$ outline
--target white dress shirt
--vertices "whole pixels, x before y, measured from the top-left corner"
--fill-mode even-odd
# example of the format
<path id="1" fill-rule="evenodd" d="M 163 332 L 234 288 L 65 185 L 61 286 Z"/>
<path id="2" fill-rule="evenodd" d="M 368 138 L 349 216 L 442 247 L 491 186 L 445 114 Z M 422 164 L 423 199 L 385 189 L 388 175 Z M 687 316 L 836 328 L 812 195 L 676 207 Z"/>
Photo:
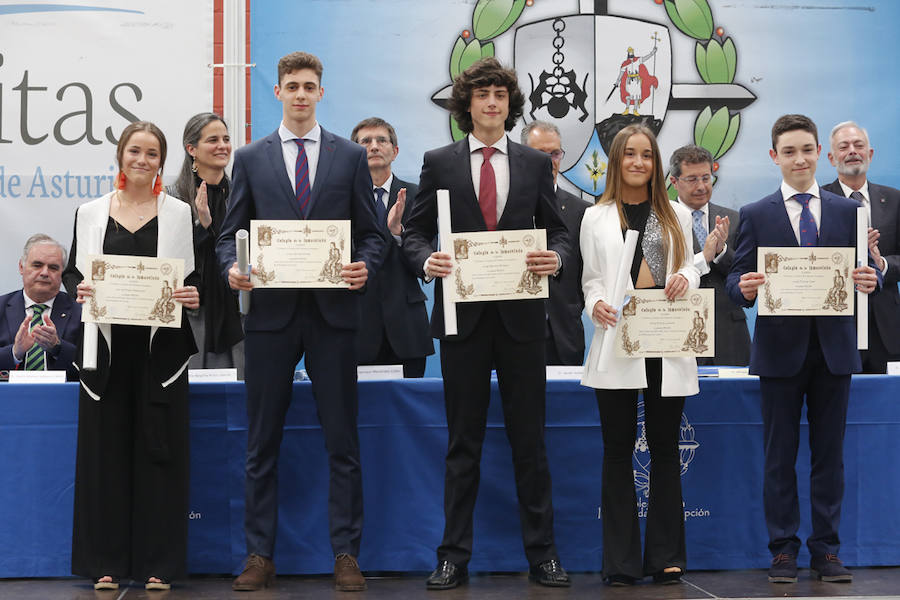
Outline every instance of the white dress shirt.
<path id="1" fill-rule="evenodd" d="M 298 137 L 286 127 L 282 121 L 279 127 L 278 132 L 282 142 L 282 152 L 287 173 L 291 183 L 291 189 L 296 190 L 295 172 L 297 156 L 299 151 L 295 141 Z M 321 136 L 321 127 L 317 122 L 314 127 L 303 136 L 304 142 L 304 149 L 307 156 L 310 190 L 313 189 L 318 162 Z"/>
<path id="2" fill-rule="evenodd" d="M 510 182 L 508 148 L 508 139 L 506 135 L 490 146 L 498 150 L 490 157 L 490 163 L 494 171 L 496 186 L 496 206 L 497 212 L 496 219 L 499 224 L 508 197 Z M 480 150 L 485 144 L 470 134 L 468 137 L 469 143 L 472 178 L 476 198 L 480 200 L 480 177 L 483 160 L 483 155 Z"/>
<path id="3" fill-rule="evenodd" d="M 780 189 L 784 199 L 786 211 L 796 238 L 799 245 L 800 242 L 800 232 L 799 223 L 802 210 L 802 204 L 793 198 L 795 194 L 804 193 L 812 194 L 809 203 L 809 207 L 816 225 L 816 230 L 821 231 L 822 222 L 821 219 L 821 198 L 818 184 L 814 181 L 810 187 L 803 192 L 796 190 L 783 181 Z"/>
<path id="4" fill-rule="evenodd" d="M 25 309 L 24 314 L 29 320 L 33 318 L 33 306 L 37 304 L 44 304 L 47 308 L 45 309 L 43 314 L 51 315 L 52 308 L 55 298 L 55 296 L 47 301 L 40 303 L 31 299 L 23 290 L 23 294 Z M 11 353 L 16 364 L 18 364 L 26 357 L 16 358 L 14 350 L 15 343 L 11 347 Z M 46 369 L 46 356 L 44 368 Z"/>

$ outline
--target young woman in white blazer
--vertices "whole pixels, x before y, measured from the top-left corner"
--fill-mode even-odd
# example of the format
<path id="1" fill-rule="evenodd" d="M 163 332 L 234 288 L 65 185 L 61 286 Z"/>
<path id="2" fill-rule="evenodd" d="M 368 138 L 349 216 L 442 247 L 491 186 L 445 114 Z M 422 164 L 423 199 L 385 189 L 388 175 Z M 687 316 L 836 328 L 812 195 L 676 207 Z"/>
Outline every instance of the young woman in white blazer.
<path id="1" fill-rule="evenodd" d="M 670 299 L 683 296 L 688 289 L 699 287 L 699 273 L 692 264 L 691 237 L 691 217 L 686 209 L 668 200 L 658 145 L 652 130 L 640 125 L 630 125 L 618 133 L 611 144 L 605 191 L 596 204 L 586 210 L 581 226 L 580 245 L 584 264 L 582 279 L 585 302 L 596 328 L 585 365 L 582 384 L 596 389 L 604 447 L 601 508 L 603 527 L 603 576 L 609 585 L 629 585 L 650 574 L 657 583 L 678 583 L 686 567 L 678 440 L 685 396 L 699 393 L 695 358 L 634 358 L 606 357 L 601 365 L 601 348 L 605 334 L 614 335 L 619 310 L 611 305 L 614 282 L 624 248 L 624 231 L 635 228 L 640 234 L 627 288 L 661 288 Z M 643 393 L 646 436 L 652 460 L 652 467 L 644 553 L 641 559 L 641 545 L 631 458 L 637 434 L 637 400 L 641 389 Z"/>

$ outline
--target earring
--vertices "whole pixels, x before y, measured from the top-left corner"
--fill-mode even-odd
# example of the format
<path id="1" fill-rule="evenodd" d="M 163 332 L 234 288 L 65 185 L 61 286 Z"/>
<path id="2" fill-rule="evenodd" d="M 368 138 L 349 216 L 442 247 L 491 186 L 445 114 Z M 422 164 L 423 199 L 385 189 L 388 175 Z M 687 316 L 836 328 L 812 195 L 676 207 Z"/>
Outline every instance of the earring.
<path id="1" fill-rule="evenodd" d="M 197 173 L 198 170 L 196 160 L 195 157 L 192 163 L 191 170 L 193 173 Z"/>
<path id="2" fill-rule="evenodd" d="M 120 171 L 116 179 L 115 187 L 119 190 L 125 189 L 126 183 L 126 177 L 124 173 Z"/>
<path id="3" fill-rule="evenodd" d="M 158 174 L 152 189 L 153 195 L 159 195 L 163 190 L 161 174 Z"/>

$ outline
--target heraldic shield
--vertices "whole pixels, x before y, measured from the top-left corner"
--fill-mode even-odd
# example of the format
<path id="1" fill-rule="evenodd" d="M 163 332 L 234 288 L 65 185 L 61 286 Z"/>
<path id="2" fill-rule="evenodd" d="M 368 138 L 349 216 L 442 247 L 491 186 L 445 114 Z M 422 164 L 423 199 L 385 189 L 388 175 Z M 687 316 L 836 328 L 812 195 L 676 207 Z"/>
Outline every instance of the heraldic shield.
<path id="1" fill-rule="evenodd" d="M 560 174 L 587 194 L 599 196 L 604 190 L 610 144 L 618 131 L 630 124 L 644 124 L 659 133 L 668 107 L 672 84 L 672 55 L 669 31 L 665 25 L 622 17 L 584 14 L 558 17 L 524 25 L 516 29 L 514 64 L 526 99 L 524 117 L 526 123 L 536 120 L 549 121 L 560 129 L 565 156 L 560 164 Z"/>

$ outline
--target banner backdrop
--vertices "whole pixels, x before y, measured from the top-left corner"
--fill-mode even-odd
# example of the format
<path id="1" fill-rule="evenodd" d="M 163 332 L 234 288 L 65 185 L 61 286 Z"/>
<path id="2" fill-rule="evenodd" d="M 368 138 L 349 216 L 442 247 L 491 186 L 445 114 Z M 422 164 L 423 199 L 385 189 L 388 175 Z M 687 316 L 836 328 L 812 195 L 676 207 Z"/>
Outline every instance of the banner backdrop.
<path id="1" fill-rule="evenodd" d="M 869 176 L 876 183 L 900 187 L 900 150 L 895 143 L 900 117 L 900 104 L 888 100 L 896 94 L 893 62 L 900 53 L 900 38 L 895 31 L 900 15 L 900 2 L 885 0 L 851 3 L 841 0 L 805 0 L 801 2 L 759 2 L 747 0 L 450 0 L 423 2 L 419 0 L 346 0 L 339 2 L 270 0 L 251 2 L 251 87 L 254 137 L 259 138 L 278 128 L 282 106 L 273 96 L 278 58 L 296 49 L 311 52 L 322 58 L 324 96 L 317 109 L 318 121 L 329 131 L 348 137 L 356 122 L 373 115 L 386 119 L 397 130 L 400 151 L 393 170 L 402 179 L 418 182 L 423 152 L 455 140 L 448 113 L 442 106 L 454 74 L 484 55 L 516 68 L 526 100 L 524 118 L 510 135 L 516 142 L 523 123 L 538 118 L 555 122 L 562 131 L 565 154 L 559 185 L 592 198 L 604 189 L 607 143 L 618 125 L 641 120 L 656 129 L 664 161 L 677 147 L 694 142 L 708 148 L 717 159 L 712 202 L 736 209 L 773 192 L 780 185 L 780 172 L 769 157 L 771 125 L 784 113 L 806 113 L 817 123 L 822 150 L 816 178 L 822 185 L 837 177 L 827 158 L 829 130 L 840 121 L 855 120 L 868 130 L 875 153 Z M 627 70 L 643 83 L 632 87 L 641 102 L 626 104 Z M 426 375 L 439 376 L 438 357 L 431 356 Z"/>
<path id="2" fill-rule="evenodd" d="M 26 239 L 35 232 L 45 232 L 67 246 L 71 243 L 74 211 L 79 204 L 109 192 L 116 173 L 115 149 L 119 134 L 128 123 L 138 120 L 152 120 L 165 132 L 168 142 L 167 183 L 174 179 L 182 161 L 181 136 L 185 121 L 192 115 L 212 108 L 213 17 L 212 0 L 133 2 L 118 0 L 71 0 L 53 4 L 21 1 L 0 3 L 0 212 L 0 281 L 2 293 L 22 286 L 16 266 Z"/>

